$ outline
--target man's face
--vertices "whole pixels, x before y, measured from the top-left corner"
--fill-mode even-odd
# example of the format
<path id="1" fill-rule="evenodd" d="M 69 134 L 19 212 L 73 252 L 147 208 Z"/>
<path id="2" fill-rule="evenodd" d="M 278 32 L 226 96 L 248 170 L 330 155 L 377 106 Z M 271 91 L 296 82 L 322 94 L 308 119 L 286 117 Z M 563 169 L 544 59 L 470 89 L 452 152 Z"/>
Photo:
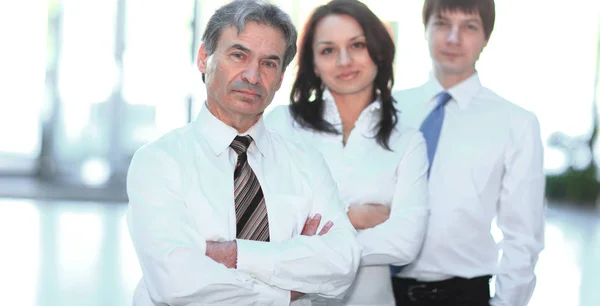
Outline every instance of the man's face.
<path id="1" fill-rule="evenodd" d="M 475 64 L 487 42 L 484 32 L 483 25 L 481 18 L 477 12 L 470 14 L 458 11 L 445 11 L 438 15 L 436 14 L 432 15 L 426 27 L 426 37 L 428 41 L 431 58 L 432 58 L 436 75 L 449 76 L 453 75 L 465 79 L 475 72 Z"/>
<path id="2" fill-rule="evenodd" d="M 244 31 L 238 35 L 237 29 L 233 26 L 223 29 L 213 54 L 208 55 L 204 45 L 200 47 L 198 58 L 198 69 L 205 74 L 205 82 L 207 89 L 207 106 L 215 116 L 227 124 L 235 127 L 235 122 L 256 121 L 270 103 L 276 91 L 280 88 L 283 77 L 283 61 L 286 47 L 285 38 L 281 31 L 272 27 L 254 22 L 248 22 L 245 27 Z"/>

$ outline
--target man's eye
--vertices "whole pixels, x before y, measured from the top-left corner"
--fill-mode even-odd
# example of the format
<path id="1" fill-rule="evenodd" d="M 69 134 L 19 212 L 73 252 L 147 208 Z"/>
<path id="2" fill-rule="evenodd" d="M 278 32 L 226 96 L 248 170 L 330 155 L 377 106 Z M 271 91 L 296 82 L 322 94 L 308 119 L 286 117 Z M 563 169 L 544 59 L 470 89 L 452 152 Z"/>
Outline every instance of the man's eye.
<path id="1" fill-rule="evenodd" d="M 270 68 L 276 68 L 277 66 L 277 64 L 275 62 L 271 61 L 266 61 L 265 60 L 264 65 Z"/>

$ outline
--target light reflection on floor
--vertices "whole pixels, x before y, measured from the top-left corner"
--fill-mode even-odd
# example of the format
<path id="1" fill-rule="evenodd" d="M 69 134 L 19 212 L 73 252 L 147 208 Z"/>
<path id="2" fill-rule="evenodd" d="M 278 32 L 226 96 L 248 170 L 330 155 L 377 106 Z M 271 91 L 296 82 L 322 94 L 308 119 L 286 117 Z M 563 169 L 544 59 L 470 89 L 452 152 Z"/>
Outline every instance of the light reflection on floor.
<path id="1" fill-rule="evenodd" d="M 131 305 L 131 296 L 141 274 L 136 255 L 129 238 L 125 221 L 126 205 L 109 203 L 54 202 L 0 199 L 0 241 L 2 248 L 0 255 L 0 289 L 3 305 L 42 306 L 81 306 Z M 573 209 L 549 208 L 546 214 L 546 247 L 541 255 L 536 269 L 538 284 L 530 305 L 535 306 L 557 305 L 572 306 L 600 306 L 600 251 L 600 215 L 585 213 Z M 493 234 L 498 235 L 496 228 Z"/>

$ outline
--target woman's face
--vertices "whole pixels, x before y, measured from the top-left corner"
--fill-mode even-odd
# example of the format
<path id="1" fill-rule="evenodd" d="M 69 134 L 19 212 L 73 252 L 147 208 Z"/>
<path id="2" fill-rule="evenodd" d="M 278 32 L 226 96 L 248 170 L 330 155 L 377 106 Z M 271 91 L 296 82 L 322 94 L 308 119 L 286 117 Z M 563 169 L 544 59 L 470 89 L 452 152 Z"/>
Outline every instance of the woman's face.
<path id="1" fill-rule="evenodd" d="M 370 56 L 367 47 L 365 34 L 359 23 L 352 17 L 345 15 L 330 15 L 323 18 L 316 26 L 313 43 L 314 66 L 315 72 L 332 93 L 343 95 L 355 94 L 367 91 L 372 91 L 374 81 L 378 71 L 377 67 Z"/>

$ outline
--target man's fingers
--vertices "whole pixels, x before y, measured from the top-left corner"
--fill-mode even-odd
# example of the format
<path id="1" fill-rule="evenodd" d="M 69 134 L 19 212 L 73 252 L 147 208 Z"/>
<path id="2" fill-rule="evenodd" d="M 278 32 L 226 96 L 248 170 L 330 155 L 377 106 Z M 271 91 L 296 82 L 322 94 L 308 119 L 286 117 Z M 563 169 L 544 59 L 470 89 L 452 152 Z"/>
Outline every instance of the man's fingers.
<path id="1" fill-rule="evenodd" d="M 314 217 L 307 219 L 307 220 L 301 234 L 302 235 L 310 236 L 315 235 L 320 224 L 321 218 L 322 217 L 318 214 L 317 213 Z"/>
<path id="2" fill-rule="evenodd" d="M 304 226 L 302 230 L 301 235 L 305 235 L 306 231 L 307 233 L 307 228 L 309 225 L 309 223 L 311 219 L 312 218 L 308 217 L 307 218 L 305 222 Z"/>
<path id="3" fill-rule="evenodd" d="M 326 234 L 332 228 L 333 224 L 333 222 L 332 221 L 328 221 L 323 227 L 319 233 L 319 236 Z"/>
<path id="4" fill-rule="evenodd" d="M 317 231 L 321 221 L 321 215 L 317 214 L 309 221 L 309 225 L 307 231 L 308 232 L 307 235 L 311 236 L 316 234 Z"/>
<path id="5" fill-rule="evenodd" d="M 304 293 L 299 292 L 295 291 L 291 291 L 291 295 L 290 297 L 291 301 L 294 301 L 298 299 L 304 295 Z"/>

